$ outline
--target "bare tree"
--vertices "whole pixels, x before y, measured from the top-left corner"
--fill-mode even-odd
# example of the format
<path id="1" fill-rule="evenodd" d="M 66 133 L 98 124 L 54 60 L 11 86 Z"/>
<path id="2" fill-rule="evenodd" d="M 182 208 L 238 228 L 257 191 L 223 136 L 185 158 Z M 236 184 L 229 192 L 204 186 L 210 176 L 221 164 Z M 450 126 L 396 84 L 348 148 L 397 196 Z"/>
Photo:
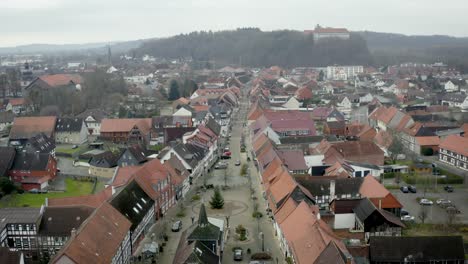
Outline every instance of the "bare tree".
<path id="1" fill-rule="evenodd" d="M 404 146 L 399 137 L 397 133 L 390 129 L 386 131 L 388 133 L 388 137 L 384 137 L 385 144 L 389 145 L 388 150 L 387 148 L 390 158 L 392 159 L 392 163 L 395 163 L 399 155 L 404 153 Z"/>
<path id="2" fill-rule="evenodd" d="M 427 206 L 423 205 L 420 206 L 419 218 L 424 225 L 425 221 L 429 215 L 428 208 Z"/>
<path id="3" fill-rule="evenodd" d="M 447 208 L 446 213 L 446 222 L 448 227 L 450 227 L 456 222 L 456 218 L 457 210 L 456 208 Z"/>

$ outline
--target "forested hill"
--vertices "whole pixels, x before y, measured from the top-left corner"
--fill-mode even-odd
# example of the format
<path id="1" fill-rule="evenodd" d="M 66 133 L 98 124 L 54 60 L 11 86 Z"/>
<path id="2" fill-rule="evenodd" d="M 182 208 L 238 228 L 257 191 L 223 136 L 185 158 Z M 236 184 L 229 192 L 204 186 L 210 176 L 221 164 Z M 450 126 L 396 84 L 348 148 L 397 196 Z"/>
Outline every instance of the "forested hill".
<path id="1" fill-rule="evenodd" d="M 382 33 L 363 31 L 365 32 L 358 32 L 365 40 L 374 58 L 374 62 L 379 65 L 396 64 L 406 62 L 412 62 L 431 63 L 439 61 L 456 67 L 464 73 L 468 73 L 468 38 L 458 38 L 454 37 L 437 35 L 427 36 L 409 36 L 400 34 Z"/>
<path id="2" fill-rule="evenodd" d="M 315 43 L 311 35 L 306 35 L 302 32 L 285 30 L 268 32 L 252 28 L 229 31 L 211 32 L 196 32 L 178 35 L 173 37 L 144 42 L 140 47 L 135 50 L 137 55 L 149 54 L 156 57 L 169 58 L 177 58 L 190 57 L 199 61 L 215 61 L 220 64 L 239 64 L 247 66 L 269 66 L 273 65 L 286 66 L 323 66 L 335 64 L 347 65 L 360 64 L 372 64 L 372 58 L 365 41 L 359 34 L 352 34 L 350 40 L 329 40 L 325 42 Z"/>

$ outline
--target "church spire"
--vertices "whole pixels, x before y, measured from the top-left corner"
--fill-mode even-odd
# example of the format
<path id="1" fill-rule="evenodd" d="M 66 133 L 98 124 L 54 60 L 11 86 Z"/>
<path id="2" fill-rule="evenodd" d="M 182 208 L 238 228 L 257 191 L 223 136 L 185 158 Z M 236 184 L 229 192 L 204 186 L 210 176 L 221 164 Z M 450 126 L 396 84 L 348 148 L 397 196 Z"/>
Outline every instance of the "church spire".
<path id="1" fill-rule="evenodd" d="M 200 209 L 198 221 L 198 226 L 202 227 L 206 227 L 204 226 L 208 225 L 208 220 L 205 208 L 204 203 L 202 203 Z"/>

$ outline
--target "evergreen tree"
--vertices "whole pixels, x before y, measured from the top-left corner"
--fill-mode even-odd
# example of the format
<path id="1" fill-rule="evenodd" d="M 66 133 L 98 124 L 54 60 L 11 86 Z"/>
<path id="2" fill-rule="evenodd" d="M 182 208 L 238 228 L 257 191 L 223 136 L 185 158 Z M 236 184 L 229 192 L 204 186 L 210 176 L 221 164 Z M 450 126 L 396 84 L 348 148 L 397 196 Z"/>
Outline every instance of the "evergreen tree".
<path id="1" fill-rule="evenodd" d="M 170 85 L 169 91 L 169 95 L 168 99 L 172 101 L 180 98 L 179 87 L 179 86 L 176 80 L 171 80 Z"/>
<path id="2" fill-rule="evenodd" d="M 222 209 L 224 205 L 224 199 L 222 196 L 220 191 L 218 187 L 216 187 L 214 191 L 214 194 L 211 198 L 210 204 L 213 209 Z"/>

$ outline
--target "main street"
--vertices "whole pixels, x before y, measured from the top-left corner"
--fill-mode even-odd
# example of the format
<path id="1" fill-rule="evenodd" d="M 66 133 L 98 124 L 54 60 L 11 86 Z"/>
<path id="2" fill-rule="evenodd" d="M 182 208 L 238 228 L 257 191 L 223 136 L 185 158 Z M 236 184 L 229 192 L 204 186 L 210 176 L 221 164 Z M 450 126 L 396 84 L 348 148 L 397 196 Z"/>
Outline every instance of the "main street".
<path id="1" fill-rule="evenodd" d="M 153 241 L 162 242 L 161 238 L 163 233 L 168 234 L 169 238 L 163 252 L 159 255 L 157 263 L 172 263 L 175 256 L 181 233 L 192 224 L 192 217 L 197 221 L 200 204 L 204 201 L 208 216 L 224 220 L 229 222 L 228 234 L 225 244 L 222 263 L 249 263 L 251 254 L 264 250 L 272 255 L 272 263 L 285 263 L 279 247 L 279 242 L 275 233 L 271 219 L 266 214 L 266 201 L 262 195 L 262 188 L 257 170 L 252 161 L 246 161 L 251 149 L 251 143 L 248 137 L 248 129 L 245 125 L 248 111 L 248 98 L 244 96 L 241 100 L 239 108 L 231 115 L 231 130 L 227 134 L 228 138 L 220 140 L 222 149 L 228 144 L 232 158 L 224 161 L 228 162 L 228 169 L 213 170 L 208 173 L 196 179 L 190 191 L 182 201 L 167 212 L 164 218 L 156 223 L 147 234 L 149 234 L 140 245 Z M 224 210 L 214 210 L 210 208 L 209 203 L 214 190 L 206 190 L 200 187 L 206 184 L 220 187 L 225 201 Z M 234 229 L 239 225 L 245 226 L 248 233 L 246 241 L 239 241 Z M 233 247 L 241 247 L 244 252 L 244 261 L 233 261 Z M 177 232 L 170 232 L 171 223 L 176 220 L 182 220 L 182 231 Z M 247 151 L 241 154 L 241 139 L 244 134 Z M 252 215 L 256 206 L 263 216 L 255 219 Z M 241 175 L 242 164 L 248 164 L 247 175 Z M 201 199 L 193 201 L 192 197 L 197 193 Z M 185 215 L 177 218 L 177 213 L 181 211 L 181 207 Z M 237 159 L 241 162 L 241 166 L 234 166 Z M 141 245 L 136 254 L 140 253 Z M 251 253 L 247 254 L 249 248 Z"/>

